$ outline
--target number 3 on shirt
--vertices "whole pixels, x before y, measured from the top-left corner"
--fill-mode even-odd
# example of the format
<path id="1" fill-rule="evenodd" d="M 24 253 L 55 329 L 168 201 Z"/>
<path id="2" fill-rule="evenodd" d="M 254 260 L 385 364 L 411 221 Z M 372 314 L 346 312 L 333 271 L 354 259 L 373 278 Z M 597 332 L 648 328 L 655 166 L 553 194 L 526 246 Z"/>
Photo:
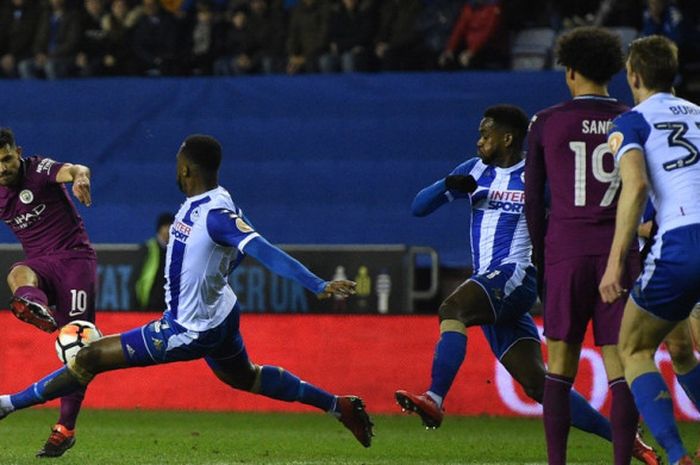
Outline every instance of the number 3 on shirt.
<path id="1" fill-rule="evenodd" d="M 610 184 L 604 195 L 600 203 L 600 207 L 605 207 L 610 206 L 615 198 L 620 182 L 617 165 L 610 171 L 606 171 L 603 164 L 603 159 L 606 154 L 612 155 L 607 142 L 599 145 L 593 150 L 591 158 L 592 162 L 592 173 L 594 178 L 601 183 Z M 575 158 L 574 206 L 586 206 L 587 158 L 587 143 L 580 141 L 573 141 L 569 143 L 569 148 L 574 152 Z"/>
<path id="2" fill-rule="evenodd" d="M 688 130 L 688 125 L 683 122 L 662 122 L 654 124 L 654 128 L 661 130 L 669 130 L 672 132 L 668 137 L 668 143 L 670 147 L 681 147 L 689 150 L 689 155 L 663 164 L 664 170 L 669 171 L 689 166 L 698 162 L 699 150 L 691 141 L 684 137 Z M 698 128 L 700 129 L 700 123 L 695 123 Z"/>

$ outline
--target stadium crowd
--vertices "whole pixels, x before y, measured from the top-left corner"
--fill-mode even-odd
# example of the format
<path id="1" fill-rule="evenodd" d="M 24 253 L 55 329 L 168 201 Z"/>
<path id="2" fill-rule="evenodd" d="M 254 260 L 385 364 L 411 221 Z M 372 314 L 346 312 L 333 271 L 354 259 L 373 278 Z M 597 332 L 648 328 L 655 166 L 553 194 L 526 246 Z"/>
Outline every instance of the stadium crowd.
<path id="1" fill-rule="evenodd" d="M 587 24 L 633 31 L 633 36 L 661 33 L 679 44 L 686 70 L 700 69 L 700 6 L 693 0 L 585 0 L 561 2 L 550 0 L 62 0 L 0 0 L 0 75 L 7 78 L 36 78 L 57 79 L 66 77 L 132 75 L 224 75 L 372 71 L 413 71 L 443 69 L 545 69 L 552 66 L 551 51 L 556 35 L 572 27 Z M 541 55 L 540 60 L 514 62 L 514 54 Z M 534 30 L 540 34 L 525 34 Z"/>

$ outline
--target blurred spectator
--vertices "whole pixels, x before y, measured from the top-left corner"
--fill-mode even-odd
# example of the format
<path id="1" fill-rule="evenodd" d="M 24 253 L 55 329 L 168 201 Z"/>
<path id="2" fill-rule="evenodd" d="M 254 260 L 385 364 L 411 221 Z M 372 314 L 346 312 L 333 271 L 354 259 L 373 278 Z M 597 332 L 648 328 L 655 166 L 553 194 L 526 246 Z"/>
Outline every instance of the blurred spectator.
<path id="1" fill-rule="evenodd" d="M 424 0 L 424 6 L 418 20 L 418 30 L 423 39 L 424 46 L 428 55 L 426 65 L 427 69 L 433 69 L 437 67 L 438 58 L 444 50 L 446 44 L 450 36 L 452 29 L 458 18 L 465 0 Z"/>
<path id="2" fill-rule="evenodd" d="M 172 14 L 179 19 L 183 19 L 187 16 L 194 17 L 197 11 L 197 5 L 200 0 L 160 0 L 161 4 L 165 10 Z M 222 13 L 224 13 L 227 9 L 231 10 L 239 6 L 246 6 L 250 2 L 247 0 L 208 0 L 210 8 L 215 14 L 217 16 Z"/>
<path id="3" fill-rule="evenodd" d="M 568 29 L 580 26 L 592 25 L 595 21 L 597 13 L 601 4 L 601 0 L 569 0 L 565 1 L 552 1 L 554 24 L 554 28 L 558 30 L 561 29 Z"/>
<path id="4" fill-rule="evenodd" d="M 138 72 L 149 76 L 173 74 L 175 69 L 175 57 L 177 25 L 173 16 L 169 13 L 161 9 L 158 0 L 142 0 L 143 14 L 134 26 L 132 40 L 135 65 Z"/>
<path id="5" fill-rule="evenodd" d="M 140 272 L 135 285 L 136 296 L 138 308 L 142 309 L 162 311 L 166 308 L 164 287 L 165 283 L 165 277 L 164 268 L 170 227 L 174 221 L 174 216 L 170 213 L 163 213 L 158 216 L 156 224 L 156 235 L 148 240 L 141 246 L 140 251 L 143 258 L 140 268 Z"/>
<path id="6" fill-rule="evenodd" d="M 550 0 L 510 0 L 502 3 L 503 26 L 510 31 L 519 31 L 523 29 L 532 28 L 553 27 L 553 8 Z"/>
<path id="7" fill-rule="evenodd" d="M 248 21 L 251 30 L 254 35 L 254 53 L 253 58 L 254 68 L 266 74 L 283 72 L 285 64 L 286 18 L 282 6 L 268 0 L 250 0 L 250 16 Z"/>
<path id="8" fill-rule="evenodd" d="M 17 64 L 21 61 L 30 57 L 33 52 L 34 35 L 39 17 L 39 11 L 34 0 L 12 0 L 4 4 L 0 12 L 0 74 L 5 77 L 18 78 Z"/>
<path id="9" fill-rule="evenodd" d="M 33 47 L 34 55 L 20 62 L 18 66 L 20 76 L 24 79 L 37 78 L 43 76 L 51 80 L 67 76 L 70 72 L 76 56 L 81 35 L 81 29 L 80 18 L 77 12 L 65 9 L 65 0 L 50 0 L 41 15 L 38 24 Z"/>
<path id="10" fill-rule="evenodd" d="M 374 45 L 374 56 L 381 70 L 412 70 L 419 69 L 424 63 L 425 50 L 422 43 L 422 39 L 418 27 L 418 22 L 422 9 L 422 2 L 418 0 L 383 0 L 379 14 L 379 28 Z"/>
<path id="11" fill-rule="evenodd" d="M 367 4 L 360 6 L 360 0 L 342 0 L 339 5 L 335 6 L 330 13 L 327 38 L 328 48 L 326 53 L 321 56 L 319 63 L 320 71 L 328 73 L 340 70 L 344 72 L 367 71 L 369 67 L 369 50 L 373 33 L 373 23 L 370 10 L 371 6 Z"/>
<path id="12" fill-rule="evenodd" d="M 252 56 L 254 45 L 254 37 L 249 22 L 249 13 L 246 7 L 238 6 L 226 15 L 226 22 L 221 44 L 218 48 L 220 55 L 215 64 L 214 71 L 215 75 L 240 75 L 250 73 L 254 71 L 255 65 Z"/>
<path id="13" fill-rule="evenodd" d="M 645 0 L 603 0 L 599 6 L 594 22 L 595 26 L 620 27 L 630 27 L 639 31 L 642 27 L 642 18 L 645 4 Z"/>
<path id="14" fill-rule="evenodd" d="M 105 32 L 105 55 L 103 56 L 102 67 L 103 73 L 107 75 L 125 75 L 132 74 L 133 70 L 133 64 L 130 40 L 130 29 L 136 22 L 140 16 L 140 11 L 129 10 L 128 0 L 112 0 L 109 13 L 104 16 L 102 22 L 102 28 Z"/>
<path id="15" fill-rule="evenodd" d="M 291 16 L 287 44 L 288 59 L 287 68 L 287 74 L 295 74 L 303 72 L 309 73 L 317 71 L 317 63 L 322 51 L 327 27 L 327 10 L 320 0 L 301 0 L 293 9 Z"/>
<path id="16" fill-rule="evenodd" d="M 682 37 L 683 17 L 681 11 L 668 0 L 648 0 L 648 4 L 647 8 L 644 12 L 643 23 L 641 34 L 643 36 L 655 35 L 656 34 L 665 36 L 675 42 L 680 48 L 682 45 Z"/>
<path id="17" fill-rule="evenodd" d="M 439 59 L 439 66 L 444 67 L 453 67 L 456 63 L 456 67 L 465 68 L 504 67 L 505 51 L 506 44 L 502 41 L 501 27 L 502 19 L 501 4 L 500 0 L 470 0 L 464 5 L 459 18 L 453 29 L 445 50 Z"/>
<path id="18" fill-rule="evenodd" d="M 220 24 L 216 21 L 210 0 L 198 0 L 196 7 L 196 17 L 187 38 L 187 54 L 184 60 L 184 70 L 186 74 L 197 75 L 211 75 L 213 70 L 213 65 L 217 52 L 216 48 L 220 42 L 221 29 Z"/>
<path id="19" fill-rule="evenodd" d="M 75 60 L 75 65 L 79 76 L 90 76 L 101 74 L 102 64 L 103 58 L 107 51 L 106 32 L 102 27 L 102 21 L 105 14 L 103 0 L 84 0 L 84 10 L 82 18 L 82 36 L 79 47 L 79 51 Z"/>

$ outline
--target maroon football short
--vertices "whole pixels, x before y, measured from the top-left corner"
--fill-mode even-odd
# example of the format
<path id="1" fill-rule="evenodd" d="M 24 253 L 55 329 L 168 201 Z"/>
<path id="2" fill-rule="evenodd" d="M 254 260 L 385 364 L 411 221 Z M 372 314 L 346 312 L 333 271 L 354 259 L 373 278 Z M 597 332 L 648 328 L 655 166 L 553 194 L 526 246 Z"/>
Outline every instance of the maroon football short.
<path id="1" fill-rule="evenodd" d="M 34 271 L 39 277 L 39 286 L 47 295 L 50 306 L 53 306 L 53 314 L 59 327 L 63 326 L 70 321 L 79 320 L 95 321 L 95 303 L 96 291 L 97 261 L 93 252 L 81 250 L 79 251 L 64 251 L 53 254 L 32 258 L 13 264 L 13 268 L 19 265 L 25 265 Z"/>
<path id="2" fill-rule="evenodd" d="M 552 264 L 547 264 L 545 268 L 544 321 L 544 334 L 548 338 L 574 344 L 582 343 L 590 319 L 592 321 L 594 339 L 597 346 L 617 344 L 620 326 L 627 295 L 612 304 L 604 304 L 600 297 L 598 288 L 607 264 L 607 256 L 580 256 L 562 260 Z M 622 284 L 625 289 L 631 290 L 640 271 L 639 256 L 631 253 L 627 260 L 626 271 Z"/>

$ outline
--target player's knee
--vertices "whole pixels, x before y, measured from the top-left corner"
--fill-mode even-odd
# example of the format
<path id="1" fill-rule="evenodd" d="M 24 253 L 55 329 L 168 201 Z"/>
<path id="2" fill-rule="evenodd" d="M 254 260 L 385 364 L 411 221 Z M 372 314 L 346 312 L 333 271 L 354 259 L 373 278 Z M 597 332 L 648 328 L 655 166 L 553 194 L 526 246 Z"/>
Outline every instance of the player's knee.
<path id="1" fill-rule="evenodd" d="M 259 366 L 249 362 L 228 370 L 225 372 L 216 371 L 215 373 L 220 380 L 232 387 L 236 389 L 255 393 L 256 385 L 260 385 L 258 380 Z"/>
<path id="2" fill-rule="evenodd" d="M 541 404 L 543 400 L 544 394 L 544 380 L 539 377 L 530 377 L 524 380 L 523 379 L 522 387 L 525 393 L 528 397 L 536 402 Z"/>
<path id="3" fill-rule="evenodd" d="M 100 363 L 95 360 L 99 357 L 97 354 L 98 350 L 88 346 L 81 349 L 72 360 L 68 362 L 67 366 L 69 370 L 73 375 L 81 384 L 85 385 L 89 384 L 98 372 L 95 368 Z"/>
<path id="4" fill-rule="evenodd" d="M 692 369 L 697 363 L 697 361 L 693 352 L 693 347 L 690 341 L 685 340 L 681 341 L 667 341 L 666 346 L 672 361 L 673 368 L 675 373 L 686 373 Z"/>
<path id="5" fill-rule="evenodd" d="M 88 373 L 95 374 L 99 372 L 101 359 L 101 349 L 93 345 L 89 345 L 84 347 L 77 352 L 73 366 L 80 370 Z"/>
<path id="6" fill-rule="evenodd" d="M 451 320 L 455 320 L 462 321 L 461 309 L 460 308 L 455 301 L 455 300 L 448 297 L 441 305 L 438 312 L 440 321 Z"/>
<path id="7" fill-rule="evenodd" d="M 542 386 L 532 385 L 527 385 L 529 386 L 524 386 L 524 390 L 527 396 L 534 401 L 541 404 L 543 401 L 544 394 L 544 390 Z"/>
<path id="8" fill-rule="evenodd" d="M 35 285 L 37 284 L 32 278 L 30 270 L 26 266 L 20 265 L 12 268 L 8 274 L 6 280 L 9 287 L 14 290 L 18 287 L 25 285 Z"/>
<path id="9" fill-rule="evenodd" d="M 258 379 L 259 375 L 259 367 L 253 363 L 249 363 L 247 367 L 242 368 L 240 372 L 236 377 L 236 381 L 238 385 L 236 389 L 246 390 L 244 391 L 254 392 L 255 388 L 259 383 Z"/>

